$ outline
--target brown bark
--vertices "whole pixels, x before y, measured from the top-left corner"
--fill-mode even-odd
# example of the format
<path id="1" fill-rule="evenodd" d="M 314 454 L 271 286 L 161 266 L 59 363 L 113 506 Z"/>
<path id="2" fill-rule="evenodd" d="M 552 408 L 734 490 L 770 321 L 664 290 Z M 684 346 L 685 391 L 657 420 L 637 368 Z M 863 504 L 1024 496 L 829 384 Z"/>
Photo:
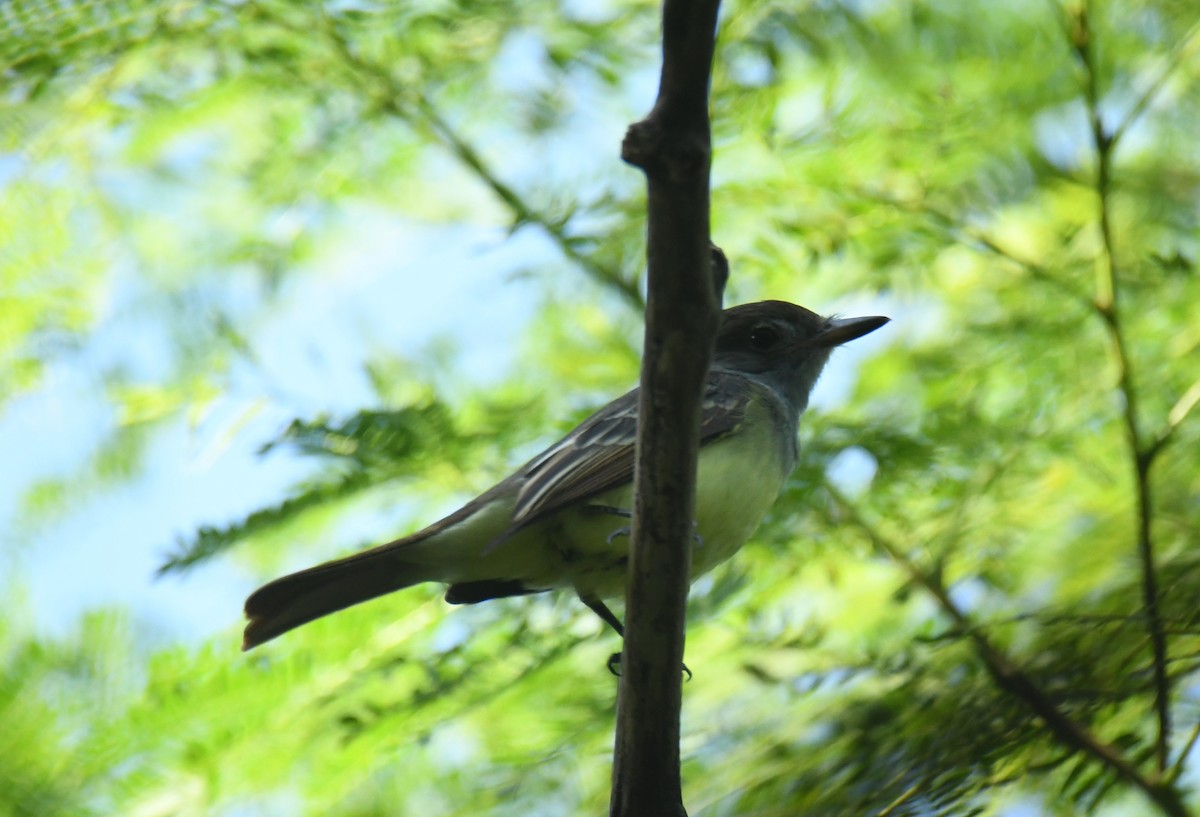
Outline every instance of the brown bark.
<path id="1" fill-rule="evenodd" d="M 708 91 L 719 0 L 665 0 L 663 19 L 664 58 L 658 100 L 648 117 L 629 128 L 622 147 L 622 158 L 646 172 L 648 187 L 648 290 L 629 581 L 627 588 L 627 618 L 618 706 L 610 814 L 614 817 L 677 817 L 685 814 L 681 795 L 679 741 L 685 606 L 689 581 L 700 401 L 719 315 L 719 286 L 713 282 L 724 273 L 709 244 L 709 173 L 711 150 L 708 116 Z"/>

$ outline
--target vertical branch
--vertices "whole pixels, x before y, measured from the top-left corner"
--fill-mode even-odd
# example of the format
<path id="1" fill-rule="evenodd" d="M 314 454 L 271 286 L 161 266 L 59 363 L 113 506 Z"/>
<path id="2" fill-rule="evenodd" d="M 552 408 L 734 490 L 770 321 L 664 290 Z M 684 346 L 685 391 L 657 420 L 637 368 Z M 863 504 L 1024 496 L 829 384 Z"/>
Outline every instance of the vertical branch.
<path id="1" fill-rule="evenodd" d="M 1097 269 L 1096 295 L 1093 304 L 1106 329 L 1116 362 L 1118 386 L 1123 401 L 1123 418 L 1137 497 L 1137 548 L 1142 577 L 1143 603 L 1153 658 L 1155 702 L 1158 724 L 1155 746 L 1156 765 L 1160 775 L 1168 772 L 1171 720 L 1167 641 L 1160 610 L 1157 572 L 1152 535 L 1152 501 L 1150 471 L 1156 450 L 1144 441 L 1138 421 L 1137 398 L 1131 363 L 1119 309 L 1121 289 L 1111 221 L 1111 175 L 1115 139 L 1103 123 L 1098 90 L 1098 68 L 1093 47 L 1087 4 L 1076 9 L 1071 30 L 1072 44 L 1084 70 L 1086 95 L 1096 158 L 1096 179 L 1098 214 L 1103 250 Z"/>
<path id="2" fill-rule="evenodd" d="M 658 100 L 647 118 L 630 126 L 622 146 L 622 158 L 645 171 L 648 185 L 648 291 L 645 342 L 640 394 L 633 525 L 627 593 L 627 621 L 618 704 L 610 814 L 619 817 L 678 817 L 686 814 L 682 802 L 679 749 L 684 620 L 690 566 L 701 399 L 719 315 L 718 293 L 711 277 L 709 233 L 709 174 L 711 150 L 708 116 L 708 91 L 719 0 L 665 0 L 663 15 L 663 63 Z"/>

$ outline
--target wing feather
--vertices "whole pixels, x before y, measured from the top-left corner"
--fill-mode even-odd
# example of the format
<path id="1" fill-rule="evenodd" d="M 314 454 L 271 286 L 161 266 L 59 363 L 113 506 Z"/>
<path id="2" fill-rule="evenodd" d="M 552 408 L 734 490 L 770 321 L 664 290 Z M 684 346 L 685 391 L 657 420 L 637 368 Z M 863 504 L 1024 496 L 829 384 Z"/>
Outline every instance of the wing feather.
<path id="1" fill-rule="evenodd" d="M 578 502 L 631 482 L 633 478 L 637 421 L 638 393 L 635 389 L 609 404 L 586 420 L 569 435 L 528 463 L 524 469 L 525 482 L 518 495 L 509 534 L 530 523 Z M 744 416 L 751 395 L 745 378 L 730 372 L 718 371 L 710 374 L 701 408 L 701 445 L 705 444 L 737 427 Z"/>

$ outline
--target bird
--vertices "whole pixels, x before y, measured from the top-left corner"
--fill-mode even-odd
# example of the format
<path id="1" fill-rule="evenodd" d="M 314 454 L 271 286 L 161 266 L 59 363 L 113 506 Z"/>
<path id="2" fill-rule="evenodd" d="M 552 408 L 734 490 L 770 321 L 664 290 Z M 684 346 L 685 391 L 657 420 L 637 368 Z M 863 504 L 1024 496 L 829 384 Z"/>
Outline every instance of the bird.
<path id="1" fill-rule="evenodd" d="M 278 578 L 253 592 L 246 600 L 243 650 L 250 650 L 306 623 L 368 600 L 421 583 L 436 582 L 446 585 L 445 600 L 456 605 L 562 589 L 570 590 L 621 636 L 623 625 L 604 600 L 623 596 L 628 563 L 628 529 L 615 520 L 630 516 L 639 399 L 637 387 L 603 407 L 493 487 L 445 517 L 416 532 L 387 543 Z M 750 537 L 777 498 L 798 457 L 797 429 L 811 392 L 834 348 L 878 329 L 890 320 L 881 316 L 850 318 L 826 317 L 786 301 L 761 301 L 722 310 L 702 399 L 691 573 L 692 581 L 733 556 Z"/>

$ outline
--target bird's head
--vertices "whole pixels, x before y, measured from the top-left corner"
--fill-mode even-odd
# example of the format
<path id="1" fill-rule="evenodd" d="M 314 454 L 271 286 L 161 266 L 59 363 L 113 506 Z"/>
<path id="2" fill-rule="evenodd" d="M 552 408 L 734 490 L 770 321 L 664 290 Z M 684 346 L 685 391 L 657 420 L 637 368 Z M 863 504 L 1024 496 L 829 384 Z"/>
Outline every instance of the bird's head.
<path id="1" fill-rule="evenodd" d="M 888 322 L 889 318 L 878 316 L 851 318 L 824 317 L 801 306 L 781 301 L 763 301 L 724 309 L 716 340 L 713 367 L 755 375 L 764 378 L 787 395 L 798 410 L 805 409 L 809 393 L 816 382 L 833 348 L 872 332 Z"/>

